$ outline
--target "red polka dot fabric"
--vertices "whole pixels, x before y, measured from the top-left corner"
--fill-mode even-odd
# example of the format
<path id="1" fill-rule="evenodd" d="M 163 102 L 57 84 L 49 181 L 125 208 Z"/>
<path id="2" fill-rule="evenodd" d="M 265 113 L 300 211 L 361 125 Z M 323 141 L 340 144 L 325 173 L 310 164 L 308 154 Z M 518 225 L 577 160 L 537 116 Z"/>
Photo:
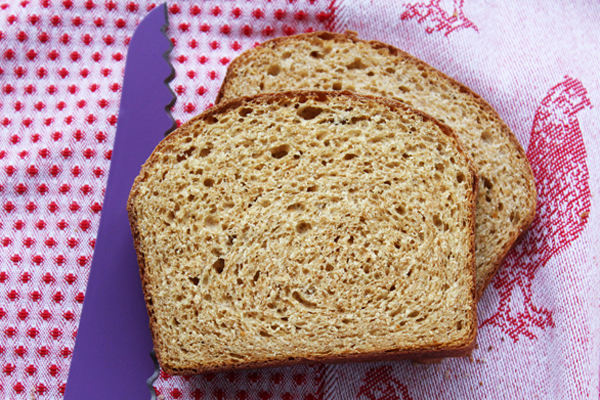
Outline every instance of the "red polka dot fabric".
<path id="1" fill-rule="evenodd" d="M 480 302 L 478 347 L 470 358 L 451 360 L 432 365 L 415 365 L 409 362 L 303 366 L 181 377 L 160 374 L 154 386 L 161 399 L 282 399 L 585 398 L 598 396 L 600 361 L 599 275 L 600 122 L 600 47 L 595 34 L 600 16 L 600 5 L 535 1 L 411 0 L 376 2 L 357 0 L 303 0 L 168 1 L 169 28 L 167 32 L 175 47 L 169 57 L 177 75 L 169 85 L 178 98 L 171 113 L 179 125 L 213 104 L 229 63 L 239 54 L 268 39 L 317 30 L 356 30 L 361 38 L 381 40 L 396 45 L 473 88 L 495 107 L 525 148 L 535 175 L 539 194 L 536 220 L 522 242 L 515 247 Z M 60 0 L 0 1 L 0 399 L 61 399 L 64 393 L 98 229 L 116 129 L 128 43 L 138 23 L 159 3 L 152 1 Z"/>

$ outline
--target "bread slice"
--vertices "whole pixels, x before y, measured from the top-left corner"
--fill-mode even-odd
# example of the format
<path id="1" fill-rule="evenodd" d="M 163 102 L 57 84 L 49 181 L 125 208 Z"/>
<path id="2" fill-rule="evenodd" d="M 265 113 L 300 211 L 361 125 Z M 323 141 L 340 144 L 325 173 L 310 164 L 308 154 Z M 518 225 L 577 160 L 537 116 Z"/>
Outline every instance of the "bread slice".
<path id="1" fill-rule="evenodd" d="M 391 97 L 424 111 L 452 128 L 467 148 L 478 168 L 480 186 L 477 202 L 476 249 L 478 297 L 480 296 L 514 242 L 529 226 L 533 219 L 536 205 L 536 192 L 534 178 L 524 152 L 512 132 L 490 105 L 468 88 L 412 56 L 394 47 L 380 42 L 358 40 L 355 33 L 337 34 L 326 32 L 318 32 L 274 39 L 244 53 L 231 63 L 216 102 L 244 95 L 295 89 L 328 90 L 351 90 L 359 93 Z"/>
<path id="2" fill-rule="evenodd" d="M 161 142 L 143 167 L 131 191 L 128 207 L 157 357 L 163 369 L 173 375 L 312 362 L 337 362 L 466 355 L 473 345 L 476 332 L 474 222 L 477 174 L 470 158 L 450 129 L 432 118 L 394 100 L 341 92 L 288 92 L 235 99 L 215 107 L 189 121 Z"/>

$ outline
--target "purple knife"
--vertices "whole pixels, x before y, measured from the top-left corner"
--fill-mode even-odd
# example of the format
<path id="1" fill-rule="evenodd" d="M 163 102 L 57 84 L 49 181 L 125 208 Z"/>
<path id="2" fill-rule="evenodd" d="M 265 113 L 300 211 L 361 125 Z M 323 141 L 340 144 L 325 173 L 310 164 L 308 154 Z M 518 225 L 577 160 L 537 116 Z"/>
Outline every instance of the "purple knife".
<path id="1" fill-rule="evenodd" d="M 167 84 L 174 77 L 174 70 L 166 59 L 173 46 L 164 33 L 168 25 L 166 4 L 162 4 L 151 11 L 137 27 L 129 46 L 116 136 L 100 225 L 65 395 L 66 400 L 148 399 L 155 396 L 152 384 L 158 370 L 151 356 L 153 348 L 138 266 L 126 209 L 126 202 L 134 180 L 143 164 L 156 146 L 175 127 L 169 111 L 176 99 Z"/>

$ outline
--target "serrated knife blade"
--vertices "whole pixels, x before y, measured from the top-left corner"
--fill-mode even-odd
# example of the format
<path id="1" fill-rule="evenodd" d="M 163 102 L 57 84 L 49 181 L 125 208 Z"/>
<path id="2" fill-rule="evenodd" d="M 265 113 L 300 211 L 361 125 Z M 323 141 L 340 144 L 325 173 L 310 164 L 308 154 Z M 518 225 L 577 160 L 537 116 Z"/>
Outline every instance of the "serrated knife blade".
<path id="1" fill-rule="evenodd" d="M 149 399 L 154 392 L 147 381 L 155 372 L 155 364 L 150 355 L 153 348 L 138 266 L 127 214 L 126 205 L 131 187 L 143 164 L 156 146 L 175 126 L 169 112 L 175 98 L 168 85 L 174 74 L 173 69 L 166 58 L 173 46 L 164 31 L 168 25 L 166 4 L 162 4 L 151 11 L 137 27 L 129 45 L 116 136 L 98 235 L 65 394 L 65 400 Z"/>

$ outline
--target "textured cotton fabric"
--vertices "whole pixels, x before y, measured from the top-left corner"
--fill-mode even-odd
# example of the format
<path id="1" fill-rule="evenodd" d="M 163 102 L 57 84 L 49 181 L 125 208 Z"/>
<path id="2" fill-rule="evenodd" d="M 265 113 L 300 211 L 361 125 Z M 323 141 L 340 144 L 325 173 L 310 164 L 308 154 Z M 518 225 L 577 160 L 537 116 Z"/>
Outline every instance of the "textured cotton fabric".
<path id="1" fill-rule="evenodd" d="M 434 365 L 415 365 L 409 362 L 305 366 L 182 377 L 161 374 L 154 385 L 163 399 L 337 399 L 526 398 L 559 399 L 597 398 L 600 366 L 600 270 L 599 266 L 600 220 L 600 69 L 600 6 L 592 2 L 495 0 L 483 2 L 471 0 L 373 1 L 275 0 L 271 1 L 231 1 L 169 2 L 170 36 L 175 46 L 170 56 L 177 75 L 170 85 L 178 97 L 172 115 L 180 124 L 213 104 L 229 62 L 243 51 L 267 39 L 315 30 L 357 31 L 360 38 L 388 42 L 414 55 L 475 90 L 499 112 L 525 149 L 535 175 L 539 195 L 536 219 L 526 237 L 513 249 L 480 302 L 478 347 L 470 358 L 448 360 Z M 150 1 L 38 0 L 0 2 L 0 397 L 10 399 L 60 399 L 64 391 L 95 244 L 117 121 L 127 46 L 137 24 L 156 4 Z"/>

